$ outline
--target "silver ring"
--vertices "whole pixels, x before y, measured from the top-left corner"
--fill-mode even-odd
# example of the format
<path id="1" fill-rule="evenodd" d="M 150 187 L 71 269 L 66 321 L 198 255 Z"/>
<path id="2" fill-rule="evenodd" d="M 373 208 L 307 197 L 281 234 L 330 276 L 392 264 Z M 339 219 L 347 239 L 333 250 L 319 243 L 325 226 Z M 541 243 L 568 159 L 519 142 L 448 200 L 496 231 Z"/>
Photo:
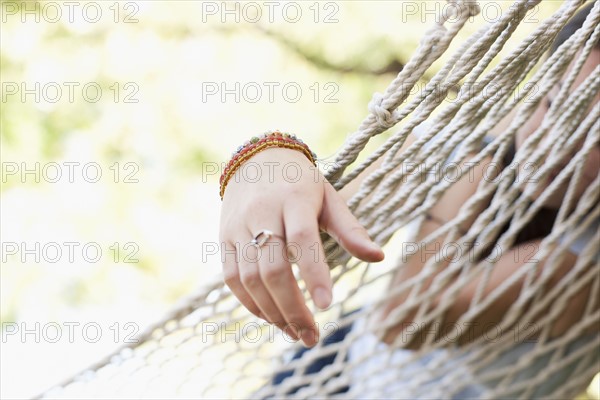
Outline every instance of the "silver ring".
<path id="1" fill-rule="evenodd" d="M 271 237 L 275 236 L 275 234 L 271 231 L 266 229 L 262 229 L 264 230 L 259 231 L 250 242 L 250 244 L 255 246 L 259 248 L 265 244 Z"/>

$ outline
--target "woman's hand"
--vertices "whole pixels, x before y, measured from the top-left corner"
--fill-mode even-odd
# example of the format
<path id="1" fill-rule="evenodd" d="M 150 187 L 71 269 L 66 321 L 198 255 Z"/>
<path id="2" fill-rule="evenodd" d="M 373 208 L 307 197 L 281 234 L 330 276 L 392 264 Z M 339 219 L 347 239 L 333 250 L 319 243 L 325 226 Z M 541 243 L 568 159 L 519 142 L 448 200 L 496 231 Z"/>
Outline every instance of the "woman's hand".
<path id="1" fill-rule="evenodd" d="M 365 261 L 374 262 L 383 260 L 384 255 L 380 247 L 370 240 L 367 233 L 347 207 L 343 199 L 301 152 L 283 148 L 269 148 L 257 154 L 240 166 L 227 185 L 222 204 L 220 228 L 224 278 L 227 285 L 246 308 L 257 316 L 275 324 L 296 340 L 301 339 L 308 346 L 313 346 L 318 340 L 318 330 L 292 272 L 291 261 L 299 266 L 300 274 L 316 306 L 322 309 L 329 307 L 332 300 L 332 282 L 319 233 L 320 229 L 326 231 L 349 253 Z M 263 228 L 271 231 L 275 234 L 260 248 L 249 243 Z"/>

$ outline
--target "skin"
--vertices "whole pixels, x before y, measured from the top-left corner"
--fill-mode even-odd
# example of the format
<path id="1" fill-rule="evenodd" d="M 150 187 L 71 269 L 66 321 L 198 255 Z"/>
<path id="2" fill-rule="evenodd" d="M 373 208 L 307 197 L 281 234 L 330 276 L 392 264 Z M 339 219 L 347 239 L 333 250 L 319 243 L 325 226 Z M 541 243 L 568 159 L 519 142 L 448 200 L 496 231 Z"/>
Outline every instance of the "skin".
<path id="1" fill-rule="evenodd" d="M 576 188 L 576 198 L 580 198 L 587 187 L 597 178 L 600 167 L 600 143 L 589 154 L 584 165 L 581 178 Z M 548 110 L 547 101 L 542 101 L 532 117 L 516 135 L 516 147 L 520 147 L 541 123 L 544 116 Z M 574 82 L 572 88 L 577 88 L 600 64 L 600 50 L 594 49 L 589 55 L 580 72 Z M 548 206 L 558 208 L 562 202 L 568 187 L 567 181 L 549 198 Z M 550 176 L 539 186 L 542 188 L 546 187 L 567 164 L 569 160 L 568 158 L 562 160 L 556 168 L 550 172 Z M 587 111 L 588 113 L 593 107 L 597 107 L 600 100 L 600 92 L 592 102 Z M 559 89 L 555 87 L 548 97 L 548 100 L 552 100 L 558 93 Z M 541 190 L 534 194 L 535 198 L 541 194 Z M 582 147 L 583 141 L 578 144 L 577 150 Z M 573 64 L 568 69 L 567 73 L 571 71 Z"/>
<path id="2" fill-rule="evenodd" d="M 227 250 L 247 247 L 238 257 L 231 253 L 226 254 L 223 266 L 225 282 L 244 306 L 255 315 L 278 326 L 294 339 L 302 339 L 306 346 L 313 346 L 318 340 L 318 331 L 312 314 L 307 307 L 292 272 L 290 260 L 296 260 L 301 275 L 315 304 L 321 309 L 328 308 L 332 299 L 332 283 L 319 234 L 320 230 L 327 232 L 345 249 L 357 258 L 370 262 L 381 261 L 384 257 L 383 250 L 369 238 L 367 233 L 347 207 L 343 198 L 323 177 L 303 154 L 294 150 L 278 148 L 269 148 L 255 155 L 252 160 L 261 170 L 260 179 L 243 179 L 245 174 L 243 168 L 237 171 L 225 191 L 223 200 L 220 227 L 220 241 Z M 261 229 L 269 229 L 277 235 L 259 250 L 246 245 Z M 283 172 L 286 165 L 294 165 L 299 172 L 299 179 Z M 288 258 L 282 249 L 289 249 L 291 253 Z M 270 171 L 268 163 L 278 163 Z M 266 245 L 273 246 L 274 251 L 270 252 Z"/>
<path id="3" fill-rule="evenodd" d="M 306 346 L 313 346 L 318 340 L 318 329 L 293 276 L 290 259 L 295 260 L 300 273 L 315 304 L 322 310 L 330 305 L 332 298 L 332 283 L 319 235 L 320 230 L 326 231 L 345 249 L 354 256 L 367 262 L 378 262 L 384 258 L 384 253 L 368 236 L 366 232 L 346 206 L 346 202 L 357 190 L 362 180 L 377 168 L 381 161 L 372 165 L 340 192 L 336 192 L 301 152 L 289 149 L 271 148 L 252 156 L 252 161 L 261 171 L 260 179 L 244 180 L 243 166 L 227 185 L 222 204 L 220 227 L 220 240 L 225 250 L 223 268 L 225 282 L 240 301 L 250 312 L 276 325 L 293 338 L 302 340 Z M 431 215 L 445 221 L 452 219 L 468 198 L 475 192 L 478 180 L 460 181 L 453 185 L 431 211 Z M 490 293 L 525 262 L 531 261 L 522 257 L 515 262 L 515 254 L 531 254 L 531 246 L 539 245 L 539 241 L 517 246 L 505 253 L 499 261 L 483 293 Z M 560 335 L 578 318 L 587 302 L 590 288 L 586 287 L 569 302 L 563 316 L 555 321 L 551 335 Z M 519 294 L 523 282 L 517 282 L 486 310 L 477 322 L 484 326 L 486 322 L 498 322 Z M 455 304 L 448 308 L 444 316 L 444 323 L 450 324 L 458 319 L 468 308 L 479 282 L 477 277 L 460 292 Z M 392 286 L 417 275 L 422 268 L 424 255 L 418 253 L 409 259 L 393 280 Z M 587 159 L 584 174 L 585 181 L 580 186 L 581 193 L 598 175 L 600 153 L 597 147 Z M 516 143 L 519 147 L 538 125 L 546 111 L 541 104 L 536 113 L 518 134 Z M 260 229 L 271 229 L 276 235 L 260 250 L 246 245 Z M 553 287 L 573 266 L 577 256 L 569 253 L 549 282 L 549 288 Z M 580 83 L 598 64 L 599 52 L 595 49 L 578 77 Z M 406 299 L 406 294 L 392 299 L 382 306 L 380 318 L 384 318 Z M 393 342 L 402 330 L 402 325 L 398 324 L 384 332 L 382 339 L 389 343 Z M 300 179 L 286 179 L 281 167 L 293 163 L 299 172 Z M 417 236 L 422 238 L 440 226 L 434 221 L 426 221 Z M 565 191 L 559 191 L 550 205 L 559 206 Z M 476 167 L 475 175 L 480 178 L 489 158 Z M 482 329 L 459 341 L 464 342 L 484 333 Z M 420 341 L 416 340 L 408 347 L 418 347 Z M 462 228 L 466 231 L 472 221 L 467 221 Z M 273 171 L 268 163 L 278 163 Z M 405 146 L 409 146 L 413 139 L 409 137 Z M 402 322 L 410 322 L 413 313 Z M 235 255 L 235 248 L 244 250 Z"/>
<path id="4" fill-rule="evenodd" d="M 458 344 L 464 344 L 476 339 L 494 327 L 520 295 L 524 279 L 518 281 L 506 290 L 502 291 L 500 296 L 471 321 L 472 325 L 467 329 L 462 325 L 455 325 L 460 317 L 468 310 L 481 282 L 482 276 L 477 276 L 460 290 L 455 300 L 449 305 L 443 302 L 443 292 L 433 299 L 430 308 L 447 307 L 436 338 L 438 339 L 458 326 L 461 330 L 460 336 L 451 335 Z M 482 300 L 486 298 L 501 284 L 524 265 L 534 265 L 537 260 L 536 254 L 540 248 L 541 239 L 520 244 L 506 251 L 497 261 L 488 282 L 483 291 Z M 453 218 L 467 199 L 474 194 L 487 164 L 492 160 L 488 159 L 475 168 L 474 180 L 464 179 L 459 181 L 448 190 L 430 212 L 437 219 L 447 221 Z M 426 339 L 431 327 L 415 319 L 416 306 L 406 317 L 382 333 L 381 339 L 389 345 L 400 338 L 406 340 L 403 347 L 417 349 Z M 588 284 L 577 295 L 572 297 L 560 317 L 555 320 L 550 333 L 551 338 L 562 334 L 581 317 L 588 299 L 591 288 Z M 442 238 L 431 243 L 422 251 L 409 258 L 393 279 L 391 286 L 413 279 L 420 273 L 426 261 L 433 257 L 434 253 L 425 249 L 444 248 L 447 242 Z M 568 252 L 547 284 L 547 291 L 559 283 L 561 278 L 573 267 L 577 259 L 575 254 Z M 408 290 L 384 303 L 378 318 L 381 323 L 397 307 L 405 302 L 409 294 Z M 441 226 L 438 221 L 429 220 L 423 223 L 416 237 L 417 243 Z M 536 270 L 536 279 L 542 274 L 546 260 L 540 260 L 540 266 Z M 420 292 L 425 292 L 438 274 L 434 274 L 424 285 Z M 451 263 L 450 259 L 444 259 L 439 268 L 440 272 Z M 417 332 L 411 331 L 410 335 L 400 335 L 412 324 L 411 329 L 418 328 Z M 468 221 L 462 226 L 462 230 L 467 230 L 472 221 Z M 534 319 L 534 323 L 546 314 L 542 311 Z M 527 304 L 522 311 L 526 311 L 531 304 Z"/>

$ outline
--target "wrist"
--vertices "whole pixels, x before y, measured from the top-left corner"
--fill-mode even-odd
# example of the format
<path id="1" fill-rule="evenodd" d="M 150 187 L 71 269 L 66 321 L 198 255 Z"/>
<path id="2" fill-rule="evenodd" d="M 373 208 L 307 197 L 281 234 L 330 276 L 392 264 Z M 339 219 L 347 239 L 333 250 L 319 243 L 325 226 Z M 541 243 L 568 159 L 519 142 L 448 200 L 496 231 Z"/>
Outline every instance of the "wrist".
<path id="1" fill-rule="evenodd" d="M 276 131 L 272 132 L 266 132 L 260 136 L 256 136 L 239 147 L 232 155 L 232 157 L 225 168 L 220 178 L 220 197 L 223 198 L 226 187 L 231 178 L 242 165 L 252 158 L 256 159 L 257 155 L 271 149 L 282 149 L 293 150 L 297 153 L 301 154 L 312 164 L 316 166 L 316 154 L 310 150 L 308 146 L 294 135 Z"/>

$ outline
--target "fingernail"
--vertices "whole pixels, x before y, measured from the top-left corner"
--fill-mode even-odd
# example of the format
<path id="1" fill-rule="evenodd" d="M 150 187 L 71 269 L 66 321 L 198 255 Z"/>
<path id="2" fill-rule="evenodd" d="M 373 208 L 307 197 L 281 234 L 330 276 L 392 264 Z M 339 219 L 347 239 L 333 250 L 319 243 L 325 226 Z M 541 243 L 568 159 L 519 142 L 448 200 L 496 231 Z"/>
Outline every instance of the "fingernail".
<path id="1" fill-rule="evenodd" d="M 311 347 L 315 345 L 317 343 L 318 339 L 316 332 L 312 329 L 304 329 L 302 333 L 302 339 L 305 344 L 307 347 Z"/>
<path id="2" fill-rule="evenodd" d="M 300 335 L 298 331 L 298 330 L 294 324 L 286 324 L 283 329 L 284 333 L 294 340 L 296 340 L 296 341 L 300 339 Z"/>
<path id="3" fill-rule="evenodd" d="M 313 298 L 315 305 L 321 309 L 324 309 L 328 307 L 331 303 L 332 298 L 331 295 L 330 291 L 329 291 L 322 287 L 317 287 L 314 291 L 314 296 Z"/>

